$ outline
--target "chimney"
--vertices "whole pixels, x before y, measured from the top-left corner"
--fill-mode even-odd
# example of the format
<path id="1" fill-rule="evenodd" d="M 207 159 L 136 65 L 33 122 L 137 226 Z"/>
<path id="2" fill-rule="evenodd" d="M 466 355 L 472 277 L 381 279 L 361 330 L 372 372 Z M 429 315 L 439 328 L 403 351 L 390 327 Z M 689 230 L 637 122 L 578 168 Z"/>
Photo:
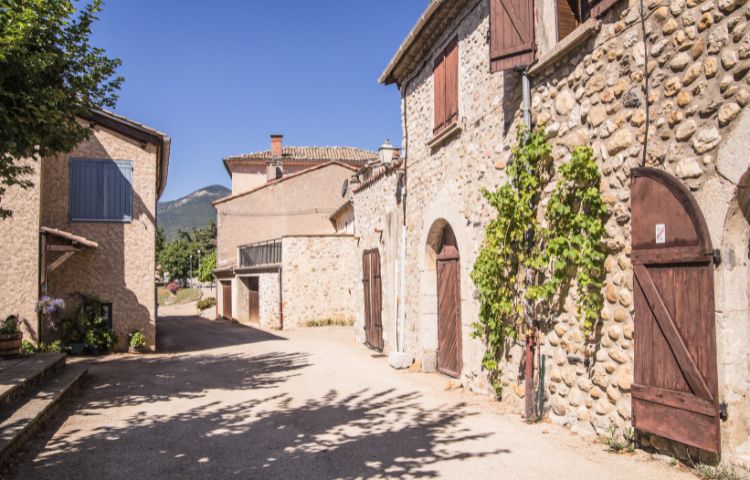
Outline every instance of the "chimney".
<path id="1" fill-rule="evenodd" d="M 278 158 L 282 157 L 282 148 L 283 134 L 271 134 L 271 138 L 272 152 L 273 157 Z"/>
<path id="2" fill-rule="evenodd" d="M 272 158 L 267 163 L 267 183 L 281 178 L 283 175 L 282 146 L 283 135 L 279 134 L 271 134 Z"/>

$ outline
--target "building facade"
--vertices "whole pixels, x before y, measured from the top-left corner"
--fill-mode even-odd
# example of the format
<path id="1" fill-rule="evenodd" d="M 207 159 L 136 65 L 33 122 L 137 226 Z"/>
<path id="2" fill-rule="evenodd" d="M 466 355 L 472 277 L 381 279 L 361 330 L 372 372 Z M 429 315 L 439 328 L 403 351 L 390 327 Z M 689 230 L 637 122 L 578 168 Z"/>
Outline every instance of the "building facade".
<path id="1" fill-rule="evenodd" d="M 638 2 L 602 1 L 571 10 L 568 3 L 545 0 L 433 0 L 380 79 L 398 85 L 402 96 L 406 183 L 406 239 L 405 347 L 427 371 L 435 368 L 457 378 L 469 389 L 490 392 L 481 364 L 485 344 L 471 335 L 480 313 L 470 273 L 493 213 L 480 191 L 505 184 L 516 130 L 527 112 L 533 125 L 545 125 L 556 169 L 569 160 L 575 146 L 592 146 L 602 175 L 600 190 L 611 214 L 606 224 L 605 301 L 595 339 L 586 339 L 576 315 L 574 298 L 540 333 L 539 340 L 547 366 L 544 382 L 545 414 L 579 432 L 604 435 L 610 425 L 638 427 L 641 445 L 678 453 L 717 452 L 740 463 L 750 454 L 750 419 L 747 415 L 750 321 L 747 292 L 747 242 L 750 237 L 746 196 L 748 140 L 742 136 L 750 124 L 747 111 L 750 56 L 749 11 L 740 0 L 647 2 L 642 13 Z M 519 406 L 524 398 L 523 345 L 511 343 L 506 350 L 502 369 L 503 401 Z M 668 301 L 655 271 L 671 268 L 684 273 L 698 264 L 707 277 L 675 283 L 675 289 L 697 282 L 700 300 Z M 656 366 L 646 353 L 658 350 L 638 338 L 656 323 L 661 327 L 639 338 L 664 336 L 664 358 Z M 671 415 L 694 427 L 686 429 L 658 421 Z M 454 319 L 454 325 L 439 332 L 440 311 Z M 672 223 L 685 212 L 685 233 Z M 656 291 L 660 290 L 664 308 L 652 306 Z M 672 377 L 659 380 L 648 375 L 671 370 Z M 523 94 L 524 75 L 531 83 L 526 100 Z M 695 243 L 694 257 L 679 249 Z M 677 406 L 684 397 L 693 399 L 692 407 Z M 664 264 L 669 248 L 676 252 Z M 364 221 L 355 204 L 357 222 Z"/>
<path id="2" fill-rule="evenodd" d="M 47 294 L 65 299 L 69 309 L 75 305 L 76 293 L 94 296 L 109 306 L 113 327 L 119 339 L 116 349 L 126 350 L 128 334 L 137 329 L 145 335 L 148 348 L 155 349 L 157 306 L 155 283 L 156 204 L 166 185 L 170 146 L 169 136 L 110 112 L 94 112 L 86 120 L 92 127 L 92 135 L 72 151 L 35 162 L 34 186 L 28 190 L 11 190 L 8 202 L 15 215 L 7 221 L 0 222 L 0 233 L 14 242 L 17 254 L 4 256 L 2 267 L 5 291 L 15 292 L 10 303 L 4 303 L 1 315 L 16 314 L 21 317 L 25 335 L 36 341 L 52 341 L 51 333 L 34 311 L 40 295 Z"/>
<path id="3" fill-rule="evenodd" d="M 218 301 L 220 316 L 243 323 L 253 323 L 268 328 L 293 328 L 315 322 L 351 322 L 354 316 L 353 291 L 356 287 L 353 257 L 356 243 L 350 227 L 352 219 L 343 218 L 342 229 L 330 219 L 342 206 L 345 184 L 358 166 L 375 157 L 375 153 L 348 147 L 281 147 L 281 136 L 273 135 L 271 150 L 225 160 L 225 164 L 232 172 L 233 184 L 240 188 L 259 182 L 248 169 L 260 170 L 261 162 L 266 173 L 262 184 L 237 192 L 214 203 L 217 210 L 217 269 L 215 273 L 221 285 Z"/>

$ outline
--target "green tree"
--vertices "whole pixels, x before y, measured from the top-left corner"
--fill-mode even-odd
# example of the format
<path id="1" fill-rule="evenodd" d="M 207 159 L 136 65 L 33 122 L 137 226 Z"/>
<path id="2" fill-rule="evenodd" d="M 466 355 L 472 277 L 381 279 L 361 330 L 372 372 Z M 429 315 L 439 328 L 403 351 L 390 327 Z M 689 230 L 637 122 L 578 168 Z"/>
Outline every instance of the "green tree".
<path id="1" fill-rule="evenodd" d="M 121 61 L 106 56 L 104 50 L 90 45 L 91 27 L 102 7 L 102 0 L 93 0 L 78 11 L 71 0 L 0 0 L 0 133 L 0 200 L 9 186 L 31 188 L 32 182 L 27 178 L 33 168 L 20 159 L 35 159 L 61 152 L 68 152 L 90 135 L 90 128 L 78 119 L 95 109 L 114 106 L 123 79 L 115 74 Z M 0 205 L 0 219 L 10 217 L 12 212 Z"/>
<path id="2" fill-rule="evenodd" d="M 156 237 L 156 257 L 158 258 L 165 245 L 166 240 L 164 228 L 161 226 L 157 226 Z"/>
<path id="3" fill-rule="evenodd" d="M 213 272 L 216 267 L 217 256 L 216 249 L 209 254 L 203 257 L 201 261 L 198 277 L 200 282 L 208 282 L 212 281 L 213 277 Z"/>
<path id="4" fill-rule="evenodd" d="M 168 273 L 171 280 L 181 279 L 185 279 L 189 276 L 190 268 L 190 256 L 192 252 L 192 247 L 190 243 L 183 239 L 177 239 L 166 244 L 160 253 L 158 260 L 164 272 Z"/>

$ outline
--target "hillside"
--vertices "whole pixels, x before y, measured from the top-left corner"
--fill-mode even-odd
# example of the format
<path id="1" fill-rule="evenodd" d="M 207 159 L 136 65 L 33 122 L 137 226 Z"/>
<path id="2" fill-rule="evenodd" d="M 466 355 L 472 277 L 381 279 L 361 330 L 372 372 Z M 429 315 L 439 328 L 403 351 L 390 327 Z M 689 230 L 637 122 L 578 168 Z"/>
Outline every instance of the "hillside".
<path id="1" fill-rule="evenodd" d="M 229 195 L 231 190 L 219 185 L 214 185 L 200 189 L 179 199 L 167 202 L 158 202 L 158 224 L 164 228 L 167 239 L 171 239 L 180 230 L 188 230 L 205 226 L 216 221 L 216 211 L 212 205 L 213 201 Z"/>

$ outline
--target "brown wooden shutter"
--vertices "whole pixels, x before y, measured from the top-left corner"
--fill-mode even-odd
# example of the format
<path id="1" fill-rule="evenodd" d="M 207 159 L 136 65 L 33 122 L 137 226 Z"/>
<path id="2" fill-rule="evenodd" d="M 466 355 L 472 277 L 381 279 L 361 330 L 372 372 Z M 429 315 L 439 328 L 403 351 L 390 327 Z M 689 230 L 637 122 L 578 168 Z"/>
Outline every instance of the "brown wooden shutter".
<path id="1" fill-rule="evenodd" d="M 446 49 L 445 62 L 445 90 L 446 94 L 445 113 L 445 125 L 450 124 L 458 119 L 458 43 L 455 39 Z"/>
<path id="2" fill-rule="evenodd" d="M 491 71 L 496 72 L 530 64 L 534 59 L 535 48 L 533 0 L 490 0 L 490 49 Z"/>
<path id="3" fill-rule="evenodd" d="M 563 39 L 575 30 L 579 24 L 579 22 L 574 13 L 568 0 L 557 0 L 557 17 L 558 41 Z"/>
<path id="4" fill-rule="evenodd" d="M 602 16 L 605 12 L 616 4 L 617 4 L 619 0 L 590 0 L 589 4 L 590 12 L 590 17 L 594 18 Z"/>
<path id="5" fill-rule="evenodd" d="M 436 132 L 443 128 L 446 122 L 446 114 L 445 107 L 446 103 L 445 74 L 445 68 L 444 55 L 442 54 L 436 59 L 433 72 L 434 88 L 434 132 Z"/>

